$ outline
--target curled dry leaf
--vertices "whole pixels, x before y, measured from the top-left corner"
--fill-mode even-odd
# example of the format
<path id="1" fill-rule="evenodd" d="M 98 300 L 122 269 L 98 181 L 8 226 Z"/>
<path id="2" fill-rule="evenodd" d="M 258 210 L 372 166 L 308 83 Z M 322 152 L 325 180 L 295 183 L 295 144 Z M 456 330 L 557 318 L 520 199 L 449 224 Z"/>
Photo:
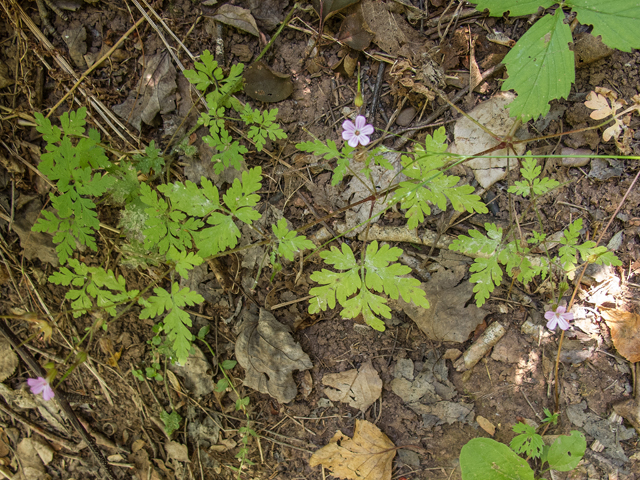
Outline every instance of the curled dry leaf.
<path id="1" fill-rule="evenodd" d="M 584 102 L 585 106 L 593 110 L 590 115 L 591 119 L 599 120 L 607 117 L 614 113 L 614 112 L 610 106 L 608 101 L 605 96 L 592 91 L 587 96 L 587 101 Z"/>
<path id="2" fill-rule="evenodd" d="M 292 375 L 293 370 L 306 370 L 313 367 L 310 358 L 294 340 L 288 327 L 277 321 L 273 315 L 261 308 L 258 320 L 246 319 L 236 343 L 235 354 L 239 363 L 246 371 L 244 385 L 272 396 L 282 403 L 287 403 L 294 399 L 297 393 L 297 388 Z"/>
<path id="3" fill-rule="evenodd" d="M 360 11 L 356 11 L 356 12 L 344 18 L 338 34 L 338 40 L 344 43 L 355 50 L 362 51 L 366 49 L 370 44 L 373 38 L 373 34 L 369 30 Z"/>
<path id="4" fill-rule="evenodd" d="M 258 37 L 259 37 L 260 33 L 255 20 L 250 10 L 236 6 L 225 4 L 218 9 L 213 19 L 221 23 L 234 27 Z"/>
<path id="5" fill-rule="evenodd" d="M 329 443 L 314 453 L 309 462 L 312 467 L 320 465 L 331 470 L 333 475 L 339 478 L 354 480 L 391 480 L 392 462 L 396 452 L 396 447 L 386 435 L 372 423 L 362 420 L 356 420 L 356 424 L 353 439 L 346 436 L 338 430 Z"/>
<path id="6" fill-rule="evenodd" d="M 345 403 L 364 412 L 379 398 L 382 390 L 382 381 L 370 360 L 362 365 L 359 370 L 355 369 L 334 374 L 328 374 L 323 377 L 323 384 L 327 386 L 324 391 L 328 398 L 333 401 L 339 401 Z"/>
<path id="7" fill-rule="evenodd" d="M 615 347 L 622 356 L 632 363 L 640 361 L 640 315 L 616 309 L 602 309 L 601 314 L 611 331 L 611 336 Z"/>
<path id="8" fill-rule="evenodd" d="M 256 100 L 269 103 L 278 102 L 283 100 L 290 96 L 293 91 L 293 86 L 289 75 L 282 74 L 274 71 L 260 60 L 247 69 L 243 75 L 245 82 L 245 93 L 250 97 Z"/>

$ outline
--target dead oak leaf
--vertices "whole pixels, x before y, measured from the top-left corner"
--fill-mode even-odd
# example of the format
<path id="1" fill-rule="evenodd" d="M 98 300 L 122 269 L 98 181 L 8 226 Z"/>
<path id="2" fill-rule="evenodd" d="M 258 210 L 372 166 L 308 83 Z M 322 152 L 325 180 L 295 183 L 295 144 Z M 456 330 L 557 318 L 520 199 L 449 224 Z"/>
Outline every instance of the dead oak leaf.
<path id="1" fill-rule="evenodd" d="M 297 388 L 292 374 L 293 370 L 306 370 L 313 367 L 310 358 L 294 340 L 289 327 L 277 321 L 275 317 L 266 310 L 261 309 L 258 320 L 246 319 L 236 343 L 235 352 L 238 362 L 246 371 L 244 385 L 272 396 L 282 403 L 287 403 L 294 399 L 297 393 Z"/>
<path id="2" fill-rule="evenodd" d="M 364 412 L 379 398 L 382 390 L 382 381 L 370 360 L 362 365 L 359 370 L 355 369 L 343 372 L 332 374 L 326 374 L 323 378 L 323 384 L 327 386 L 324 391 L 328 398 L 333 401 L 339 401 L 345 403 Z"/>
<path id="3" fill-rule="evenodd" d="M 640 361 L 640 315 L 615 309 L 602 309 L 601 314 L 611 331 L 611 335 L 614 345 L 620 354 L 630 362 L 636 362 Z"/>
<path id="4" fill-rule="evenodd" d="M 333 475 L 339 478 L 353 480 L 391 480 L 392 464 L 396 452 L 396 448 L 392 441 L 379 429 L 373 424 L 364 420 L 356 420 L 356 424 L 353 438 L 346 437 L 339 429 L 329 443 L 314 453 L 309 462 L 312 467 L 320 465 L 331 470 Z"/>

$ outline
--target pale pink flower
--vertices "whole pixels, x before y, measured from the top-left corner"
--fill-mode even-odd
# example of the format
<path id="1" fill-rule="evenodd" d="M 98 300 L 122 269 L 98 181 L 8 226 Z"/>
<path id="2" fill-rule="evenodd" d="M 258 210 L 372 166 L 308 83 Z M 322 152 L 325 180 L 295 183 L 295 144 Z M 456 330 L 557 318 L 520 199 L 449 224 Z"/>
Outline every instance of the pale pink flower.
<path id="1" fill-rule="evenodd" d="M 35 395 L 42 394 L 44 400 L 48 401 L 54 398 L 55 394 L 49 383 L 46 379 L 42 377 L 32 378 L 27 379 L 27 384 L 29 385 L 31 392 Z"/>
<path id="2" fill-rule="evenodd" d="M 342 125 L 343 129 L 342 136 L 343 139 L 348 141 L 349 146 L 354 148 L 358 146 L 358 144 L 365 146 L 370 142 L 369 136 L 374 132 L 374 127 L 371 125 L 366 123 L 366 118 L 360 115 L 356 117 L 355 124 L 349 120 L 345 120 Z"/>
<path id="3" fill-rule="evenodd" d="M 555 330 L 556 326 L 559 326 L 563 330 L 567 330 L 570 326 L 569 321 L 573 319 L 573 314 L 569 312 L 566 312 L 566 306 L 558 306 L 555 311 L 551 310 L 546 311 L 544 317 L 548 320 L 547 327 L 551 330 Z"/>

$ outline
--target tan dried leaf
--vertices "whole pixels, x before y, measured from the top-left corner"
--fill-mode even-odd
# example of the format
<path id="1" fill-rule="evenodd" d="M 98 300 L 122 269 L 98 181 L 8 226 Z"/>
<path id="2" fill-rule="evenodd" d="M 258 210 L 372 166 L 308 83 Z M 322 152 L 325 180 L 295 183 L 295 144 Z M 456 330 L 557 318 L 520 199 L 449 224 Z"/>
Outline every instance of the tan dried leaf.
<path id="1" fill-rule="evenodd" d="M 610 106 L 608 101 L 606 97 L 597 93 L 592 91 L 587 96 L 587 101 L 584 102 L 585 106 L 595 111 L 590 114 L 591 119 L 599 120 L 608 117 L 614 113 Z"/>
<path id="2" fill-rule="evenodd" d="M 333 475 L 339 478 L 354 480 L 390 480 L 392 472 L 392 462 L 396 452 L 396 448 L 389 438 L 372 423 L 362 420 L 356 420 L 354 435 L 352 439 L 337 431 L 330 443 L 320 449 L 313 454 L 309 463 L 312 467 L 320 465 L 331 470 Z"/>
<path id="3" fill-rule="evenodd" d="M 622 131 L 622 122 L 616 118 L 615 123 L 606 129 L 603 133 L 603 139 L 605 142 L 609 141 L 612 137 L 617 139 Z"/>
<path id="4" fill-rule="evenodd" d="M 12 375 L 13 375 L 18 364 L 18 358 L 16 354 L 12 348 L 10 344 L 4 337 L 0 337 L 0 382 L 4 381 Z"/>
<path id="5" fill-rule="evenodd" d="M 379 398 L 382 390 L 382 381 L 370 360 L 362 365 L 359 370 L 354 369 L 347 371 L 334 374 L 326 374 L 323 378 L 323 384 L 327 386 L 324 391 L 328 398 L 333 401 L 339 401 L 345 403 L 364 412 Z"/>
<path id="6" fill-rule="evenodd" d="M 611 336 L 615 347 L 622 356 L 632 363 L 640 361 L 640 315 L 616 309 L 602 309 L 601 314 L 611 331 Z"/>
<path id="7" fill-rule="evenodd" d="M 490 435 L 493 436 L 495 433 L 496 428 L 495 427 L 489 420 L 479 415 L 476 417 L 476 421 L 482 429 Z"/>

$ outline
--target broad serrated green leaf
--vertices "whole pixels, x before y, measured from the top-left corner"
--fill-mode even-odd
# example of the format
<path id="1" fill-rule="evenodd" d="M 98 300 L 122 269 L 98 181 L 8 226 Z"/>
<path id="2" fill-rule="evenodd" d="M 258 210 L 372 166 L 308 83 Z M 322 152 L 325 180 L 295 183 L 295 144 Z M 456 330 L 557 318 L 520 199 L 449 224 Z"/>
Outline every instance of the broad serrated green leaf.
<path id="1" fill-rule="evenodd" d="M 584 455 L 586 450 L 586 441 L 584 435 L 580 432 L 575 430 L 571 432 L 571 436 L 562 435 L 558 437 L 549 449 L 546 459 L 551 469 L 559 471 L 569 471 L 574 469 L 578 464 Z"/>
<path id="2" fill-rule="evenodd" d="M 315 244 L 303 235 L 298 235 L 296 230 L 288 230 L 286 219 L 280 219 L 276 225 L 272 225 L 273 232 L 277 239 L 278 245 L 277 249 L 278 254 L 293 262 L 295 253 L 302 250 L 315 248 Z"/>
<path id="3" fill-rule="evenodd" d="M 539 7 L 547 8 L 551 6 L 555 3 L 553 0 L 470 0 L 470 3 L 476 4 L 479 11 L 483 11 L 487 8 L 491 16 L 501 16 L 508 10 L 511 17 L 517 16 L 530 15 L 538 12 Z"/>
<path id="4" fill-rule="evenodd" d="M 499 266 L 497 256 L 489 258 L 476 258 L 470 268 L 470 272 L 474 272 L 469 281 L 475 284 L 474 288 L 476 303 L 478 307 L 482 306 L 490 296 L 491 292 L 501 283 L 503 273 L 501 267 Z"/>
<path id="5" fill-rule="evenodd" d="M 542 438 L 532 426 L 522 423 L 518 423 L 513 428 L 514 432 L 521 434 L 513 438 L 510 444 L 510 446 L 516 453 L 525 454 L 530 457 L 539 458 L 542 453 L 544 443 Z"/>
<path id="6" fill-rule="evenodd" d="M 563 235 L 560 239 L 560 244 L 564 246 L 559 248 L 559 257 L 564 269 L 568 271 L 572 270 L 577 263 L 577 250 L 576 246 L 582 227 L 582 219 L 580 218 L 571 223 L 568 228 L 564 230 Z"/>
<path id="7" fill-rule="evenodd" d="M 486 255 L 490 255 L 496 252 L 499 245 L 502 239 L 502 228 L 498 228 L 495 224 L 486 223 L 484 228 L 488 231 L 486 236 L 474 229 L 469 231 L 469 237 L 462 235 L 452 242 L 449 248 L 463 253 L 481 253 Z"/>
<path id="8" fill-rule="evenodd" d="M 509 105 L 510 116 L 520 117 L 525 121 L 549 113 L 549 102 L 554 99 L 566 98 L 575 79 L 574 55 L 568 45 L 572 40 L 570 26 L 564 22 L 564 12 L 559 7 L 553 15 L 547 15 L 538 20 L 521 38 L 504 59 L 509 77 L 502 86 L 503 90 L 514 89 L 518 95 Z"/>
<path id="9" fill-rule="evenodd" d="M 212 136 L 203 137 L 203 141 L 213 148 L 215 148 L 217 153 L 212 156 L 211 161 L 214 162 L 214 170 L 216 174 L 220 174 L 226 168 L 231 166 L 237 170 L 242 170 L 243 155 L 248 152 L 247 148 L 242 145 L 237 141 L 233 141 L 227 130 L 221 130 L 220 135 L 215 138 Z"/>
<path id="10" fill-rule="evenodd" d="M 635 48 L 640 48 L 640 33 L 638 29 L 640 22 L 640 4 L 635 0 L 613 0 L 605 1 L 583 0 L 567 0 L 566 5 L 570 6 L 577 14 L 577 18 L 580 23 L 593 25 L 594 28 L 592 34 L 596 36 L 601 35 L 604 43 L 612 48 L 628 52 Z"/>

